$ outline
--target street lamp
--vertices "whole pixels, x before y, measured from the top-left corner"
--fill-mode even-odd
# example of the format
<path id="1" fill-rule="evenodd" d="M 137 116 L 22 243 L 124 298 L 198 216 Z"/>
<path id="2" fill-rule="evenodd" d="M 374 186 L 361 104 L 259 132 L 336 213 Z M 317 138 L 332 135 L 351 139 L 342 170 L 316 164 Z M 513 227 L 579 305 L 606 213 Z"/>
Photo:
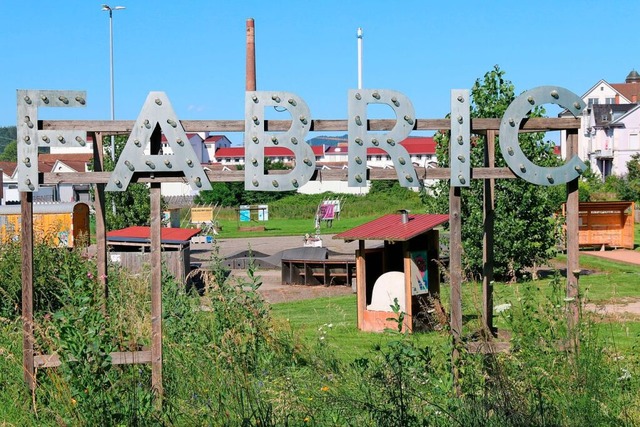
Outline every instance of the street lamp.
<path id="1" fill-rule="evenodd" d="M 113 10 L 122 10 L 126 8 L 123 6 L 118 6 L 112 7 L 103 3 L 101 11 L 109 11 L 110 39 L 110 89 L 111 111 L 111 121 L 115 120 L 114 92 L 114 71 L 113 48 Z M 112 161 L 115 162 L 115 141 L 113 133 L 111 136 L 111 145 L 110 143 L 111 157 Z"/>
<path id="2" fill-rule="evenodd" d="M 358 89 L 362 89 L 362 54 L 363 44 L 362 46 L 363 40 L 363 32 L 362 28 L 359 27 L 357 30 L 358 62 Z"/>

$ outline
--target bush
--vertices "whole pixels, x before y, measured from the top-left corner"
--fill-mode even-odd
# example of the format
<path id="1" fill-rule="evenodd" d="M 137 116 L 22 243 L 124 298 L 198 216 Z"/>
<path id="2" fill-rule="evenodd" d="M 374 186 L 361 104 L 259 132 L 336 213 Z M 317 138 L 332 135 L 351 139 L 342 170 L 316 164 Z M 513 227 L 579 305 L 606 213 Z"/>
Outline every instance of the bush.
<path id="1" fill-rule="evenodd" d="M 63 283 L 60 278 L 65 276 L 70 271 L 77 271 L 80 275 L 89 271 L 80 249 L 70 250 L 66 248 L 54 247 L 48 239 L 35 242 L 33 256 L 34 263 L 33 270 L 33 309 L 36 316 L 54 312 L 61 307 L 62 303 L 60 299 Z M 16 240 L 10 240 L 0 245 L 0 316 L 12 318 L 21 312 L 22 283 L 21 244 Z"/>

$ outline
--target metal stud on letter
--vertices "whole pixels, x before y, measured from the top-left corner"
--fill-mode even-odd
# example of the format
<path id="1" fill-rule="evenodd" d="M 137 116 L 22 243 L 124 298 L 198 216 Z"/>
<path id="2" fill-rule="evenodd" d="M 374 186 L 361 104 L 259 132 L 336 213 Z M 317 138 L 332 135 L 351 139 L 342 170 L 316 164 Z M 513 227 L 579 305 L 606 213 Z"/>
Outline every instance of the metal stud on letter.
<path id="1" fill-rule="evenodd" d="M 500 131 L 500 146 L 506 162 L 512 171 L 518 176 L 532 183 L 539 185 L 556 185 L 569 182 L 577 178 L 586 167 L 576 154 L 561 167 L 541 167 L 530 161 L 523 153 L 518 141 L 518 132 L 521 122 L 535 105 L 549 104 L 555 104 L 565 108 L 575 116 L 579 115 L 585 106 L 584 102 L 575 94 L 565 88 L 552 86 L 542 86 L 525 92 L 514 100 L 509 106 L 501 120 Z"/>

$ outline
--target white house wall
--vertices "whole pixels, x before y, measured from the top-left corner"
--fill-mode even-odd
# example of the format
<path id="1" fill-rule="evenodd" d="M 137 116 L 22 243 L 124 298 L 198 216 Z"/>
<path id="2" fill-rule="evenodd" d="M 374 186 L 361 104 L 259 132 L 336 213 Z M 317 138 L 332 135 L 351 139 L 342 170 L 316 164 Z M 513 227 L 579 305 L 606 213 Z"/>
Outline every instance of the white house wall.
<path id="1" fill-rule="evenodd" d="M 367 187 L 348 187 L 348 181 L 322 181 L 318 180 L 316 181 L 309 181 L 298 189 L 298 192 L 304 194 L 319 194 L 325 192 L 332 192 L 337 193 L 363 195 L 369 193 L 370 182 L 367 183 Z"/>

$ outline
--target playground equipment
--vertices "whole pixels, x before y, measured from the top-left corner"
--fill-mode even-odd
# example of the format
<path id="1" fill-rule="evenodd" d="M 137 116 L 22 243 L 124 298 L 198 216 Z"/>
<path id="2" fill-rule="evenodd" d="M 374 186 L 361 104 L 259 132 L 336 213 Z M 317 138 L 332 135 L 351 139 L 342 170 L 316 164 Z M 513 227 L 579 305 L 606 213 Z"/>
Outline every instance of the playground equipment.
<path id="1" fill-rule="evenodd" d="M 429 302 L 427 297 L 438 298 L 440 291 L 440 277 L 438 268 L 439 250 L 439 233 L 435 228 L 450 220 L 448 215 L 430 214 L 410 214 L 407 210 L 399 213 L 387 215 L 336 235 L 333 238 L 348 241 L 359 240 L 359 248 L 356 252 L 356 282 L 358 317 L 358 328 L 365 331 L 380 331 L 397 326 L 389 319 L 395 317 L 392 308 L 397 303 L 399 308 L 405 315 L 403 328 L 410 331 L 414 330 L 417 325 L 417 319 L 423 315 Z M 377 240 L 384 241 L 383 248 L 365 249 L 365 240 Z"/>
<path id="2" fill-rule="evenodd" d="M 334 219 L 339 219 L 341 210 L 341 206 L 343 206 L 343 199 L 326 200 L 322 201 L 317 207 L 314 219 L 315 235 L 305 234 L 303 242 L 303 247 L 322 247 L 323 245 L 320 231 L 322 222 L 325 222 L 328 228 L 331 228 Z"/>

